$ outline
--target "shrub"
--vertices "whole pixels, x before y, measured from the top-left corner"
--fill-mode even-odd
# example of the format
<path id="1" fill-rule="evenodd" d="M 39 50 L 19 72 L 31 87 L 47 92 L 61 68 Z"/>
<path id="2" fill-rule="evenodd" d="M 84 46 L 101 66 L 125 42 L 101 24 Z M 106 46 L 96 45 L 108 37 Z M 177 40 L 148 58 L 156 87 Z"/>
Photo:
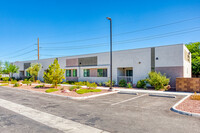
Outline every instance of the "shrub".
<path id="1" fill-rule="evenodd" d="M 105 86 L 110 87 L 111 80 L 107 80 L 109 81 L 105 82 Z M 112 86 L 114 86 L 115 82 L 116 81 L 112 81 Z"/>
<path id="2" fill-rule="evenodd" d="M 87 82 L 86 86 L 90 89 L 92 88 L 96 88 L 97 86 L 97 85 L 94 81 L 94 83 Z"/>
<path id="3" fill-rule="evenodd" d="M 36 83 L 40 84 L 42 82 L 40 80 L 36 80 Z"/>
<path id="4" fill-rule="evenodd" d="M 13 87 L 19 87 L 20 86 L 19 83 L 15 83 Z"/>
<path id="5" fill-rule="evenodd" d="M 17 80 L 13 80 L 12 79 L 11 84 L 13 84 L 17 83 Z"/>
<path id="6" fill-rule="evenodd" d="M 1 79 L 4 81 L 9 81 L 9 77 L 5 77 Z"/>
<path id="7" fill-rule="evenodd" d="M 10 84 L 0 84 L 0 86 L 8 86 Z"/>
<path id="8" fill-rule="evenodd" d="M 54 92 L 59 90 L 60 89 L 51 88 L 49 89 L 48 89 L 44 92 L 49 93 Z"/>
<path id="9" fill-rule="evenodd" d="M 139 88 L 145 88 L 146 89 L 147 82 L 146 79 L 142 79 L 144 80 L 139 80 L 137 83 L 136 87 Z"/>
<path id="10" fill-rule="evenodd" d="M 80 89 L 76 91 L 76 93 L 81 94 L 92 92 L 101 92 L 101 89 Z"/>
<path id="11" fill-rule="evenodd" d="M 27 84 L 27 86 L 30 85 L 31 87 L 32 82 L 26 79 L 25 78 L 23 82 L 22 80 L 22 84 Z"/>
<path id="12" fill-rule="evenodd" d="M 196 93 L 192 95 L 191 94 L 190 99 L 195 100 L 200 100 L 200 94 L 198 94 L 195 92 Z"/>
<path id="13" fill-rule="evenodd" d="M 122 79 L 119 81 L 119 86 L 122 87 L 126 87 L 127 85 L 127 84 L 126 80 Z"/>
<path id="14" fill-rule="evenodd" d="M 147 80 L 147 81 L 151 86 L 155 87 L 156 90 L 159 90 L 165 88 L 163 87 L 169 84 L 169 79 L 168 77 L 167 79 L 165 74 L 162 75 L 159 71 L 159 73 L 155 72 L 151 72 L 150 71 L 149 76 Z"/>
<path id="15" fill-rule="evenodd" d="M 103 86 L 103 83 L 101 82 L 98 83 L 99 86 Z"/>
<path id="16" fill-rule="evenodd" d="M 132 88 L 132 84 L 130 82 L 128 83 L 127 84 L 127 88 Z"/>
<path id="17" fill-rule="evenodd" d="M 36 88 L 44 88 L 45 87 L 44 83 L 43 85 L 38 85 L 34 87 Z"/>
<path id="18" fill-rule="evenodd" d="M 68 89 L 71 91 L 72 91 L 76 89 L 80 89 L 82 87 L 79 85 L 75 85 L 77 86 L 72 86 Z"/>

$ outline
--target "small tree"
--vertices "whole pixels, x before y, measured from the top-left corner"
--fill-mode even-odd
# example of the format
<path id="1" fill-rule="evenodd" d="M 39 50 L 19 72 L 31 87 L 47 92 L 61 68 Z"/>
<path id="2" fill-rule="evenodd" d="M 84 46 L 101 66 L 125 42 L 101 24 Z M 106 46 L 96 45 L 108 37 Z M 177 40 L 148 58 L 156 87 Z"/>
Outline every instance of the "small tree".
<path id="1" fill-rule="evenodd" d="M 57 89 L 57 84 L 62 82 L 65 77 L 64 76 L 64 69 L 61 69 L 57 59 L 55 59 L 53 63 L 54 64 L 49 65 L 49 69 L 48 67 L 47 72 L 44 72 L 44 76 L 43 77 L 45 82 L 48 83 L 53 84 Z"/>
<path id="2" fill-rule="evenodd" d="M 38 74 L 41 69 L 41 64 L 38 63 L 34 64 L 36 63 L 32 63 L 31 65 L 27 70 L 27 71 L 31 76 L 32 77 L 34 82 L 37 80 Z"/>
<path id="3" fill-rule="evenodd" d="M 0 79 L 2 76 L 3 69 L 2 66 L 2 62 L 0 60 Z"/>
<path id="4" fill-rule="evenodd" d="M 8 74 L 9 74 L 10 77 L 10 73 L 12 78 L 14 73 L 18 73 L 19 67 L 15 65 L 8 63 L 10 62 L 5 62 L 4 66 L 6 67 L 4 68 L 3 73 Z"/>

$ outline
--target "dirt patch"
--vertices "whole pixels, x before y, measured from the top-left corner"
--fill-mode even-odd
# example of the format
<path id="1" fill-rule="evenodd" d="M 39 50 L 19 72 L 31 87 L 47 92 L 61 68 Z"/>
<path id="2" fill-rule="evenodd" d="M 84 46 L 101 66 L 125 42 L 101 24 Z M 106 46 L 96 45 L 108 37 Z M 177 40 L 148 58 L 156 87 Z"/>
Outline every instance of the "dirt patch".
<path id="1" fill-rule="evenodd" d="M 178 110 L 184 111 L 192 113 L 200 113 L 200 100 L 191 100 L 189 96 L 187 99 L 186 99 L 180 104 L 176 107 Z"/>
<path id="2" fill-rule="evenodd" d="M 59 91 L 51 92 L 53 94 L 61 95 L 65 96 L 78 97 L 82 97 L 94 95 L 105 93 L 111 92 L 107 90 L 101 90 L 101 92 L 93 92 L 81 94 L 79 94 L 74 91 L 69 91 L 69 88 L 71 87 L 65 86 L 58 86 Z M 50 88 L 52 88 L 51 85 L 45 85 L 45 87 L 41 88 L 35 88 L 36 85 L 26 86 L 28 85 L 23 85 L 19 87 L 14 87 L 20 89 L 29 90 L 41 92 L 46 93 L 45 91 Z M 65 92 L 63 92 L 59 89 L 63 88 L 63 89 L 67 91 Z M 13 87 L 13 85 L 9 85 L 9 87 Z"/>

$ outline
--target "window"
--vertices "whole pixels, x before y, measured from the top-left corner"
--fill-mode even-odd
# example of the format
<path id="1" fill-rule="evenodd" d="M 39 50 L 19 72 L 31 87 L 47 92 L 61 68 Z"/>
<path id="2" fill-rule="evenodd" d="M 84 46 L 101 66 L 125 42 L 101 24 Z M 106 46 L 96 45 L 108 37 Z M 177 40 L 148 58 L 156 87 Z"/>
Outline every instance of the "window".
<path id="1" fill-rule="evenodd" d="M 71 77 L 71 70 L 66 70 L 66 77 Z"/>
<path id="2" fill-rule="evenodd" d="M 97 72 L 97 76 L 100 77 L 107 77 L 107 69 L 98 69 Z"/>
<path id="3" fill-rule="evenodd" d="M 84 69 L 84 77 L 90 77 L 90 70 L 88 69 Z"/>
<path id="4" fill-rule="evenodd" d="M 73 77 L 77 77 L 77 69 L 73 69 Z"/>
<path id="5" fill-rule="evenodd" d="M 29 72 L 26 71 L 26 76 L 29 77 L 31 76 Z"/>
<path id="6" fill-rule="evenodd" d="M 131 70 L 126 70 L 126 76 L 133 76 L 133 71 Z"/>

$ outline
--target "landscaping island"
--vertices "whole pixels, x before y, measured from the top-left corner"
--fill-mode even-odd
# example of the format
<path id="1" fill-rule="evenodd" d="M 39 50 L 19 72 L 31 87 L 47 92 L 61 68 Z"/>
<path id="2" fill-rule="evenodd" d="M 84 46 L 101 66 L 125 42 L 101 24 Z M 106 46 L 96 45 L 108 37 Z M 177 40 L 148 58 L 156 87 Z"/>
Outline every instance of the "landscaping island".
<path id="1" fill-rule="evenodd" d="M 95 89 L 91 88 L 85 88 L 73 89 L 73 90 L 71 89 L 76 87 L 72 86 L 64 86 L 60 85 L 56 88 L 53 88 L 53 86 L 48 84 L 40 84 L 42 85 L 34 84 L 30 85 L 22 84 L 20 86 L 14 87 L 14 85 L 12 84 L 3 84 L 0 86 L 8 87 L 12 87 L 20 89 L 33 91 L 45 93 L 49 93 L 59 95 L 73 97 L 85 97 L 95 95 L 106 93 L 110 93 L 109 92 L 108 90 Z"/>
<path id="2" fill-rule="evenodd" d="M 176 109 L 187 112 L 192 113 L 199 113 L 200 115 L 200 94 L 195 94 L 193 95 L 192 95 L 184 100 L 184 101 L 177 106 Z"/>

